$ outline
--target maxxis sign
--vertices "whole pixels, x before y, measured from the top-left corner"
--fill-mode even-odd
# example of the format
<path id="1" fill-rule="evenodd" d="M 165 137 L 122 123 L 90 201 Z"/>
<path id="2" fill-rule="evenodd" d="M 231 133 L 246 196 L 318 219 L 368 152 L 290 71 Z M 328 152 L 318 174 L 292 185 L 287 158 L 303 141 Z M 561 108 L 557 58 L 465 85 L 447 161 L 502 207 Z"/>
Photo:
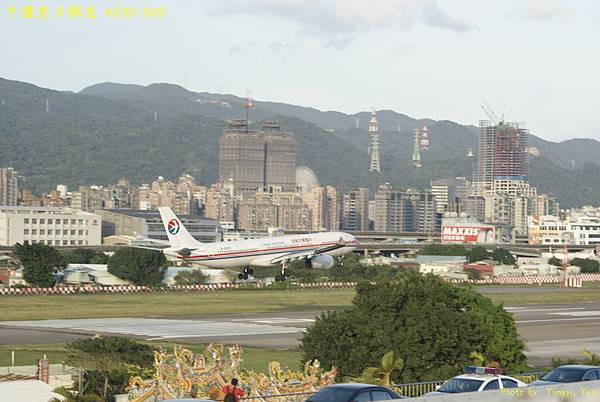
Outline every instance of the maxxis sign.
<path id="1" fill-rule="evenodd" d="M 442 226 L 441 241 L 445 243 L 485 243 L 494 242 L 495 234 L 495 230 L 494 226 L 471 226 L 449 225 Z"/>

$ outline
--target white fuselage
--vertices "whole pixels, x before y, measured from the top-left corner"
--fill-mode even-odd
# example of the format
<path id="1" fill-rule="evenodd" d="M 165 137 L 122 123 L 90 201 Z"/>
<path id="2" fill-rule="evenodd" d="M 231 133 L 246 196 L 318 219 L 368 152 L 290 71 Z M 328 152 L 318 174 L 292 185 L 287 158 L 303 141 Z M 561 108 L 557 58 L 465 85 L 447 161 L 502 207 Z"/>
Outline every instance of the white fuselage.
<path id="1" fill-rule="evenodd" d="M 358 243 L 352 235 L 341 232 L 324 232 L 320 233 L 297 235 L 290 235 L 237 241 L 202 244 L 201 248 L 193 250 L 189 256 L 182 256 L 167 249 L 165 253 L 195 264 L 199 264 L 211 268 L 227 269 L 252 266 L 265 267 L 280 265 L 272 262 L 274 259 L 294 253 L 305 253 L 338 245 L 343 242 L 343 246 L 330 251 L 323 252 L 323 254 L 338 257 L 349 253 L 357 247 Z"/>

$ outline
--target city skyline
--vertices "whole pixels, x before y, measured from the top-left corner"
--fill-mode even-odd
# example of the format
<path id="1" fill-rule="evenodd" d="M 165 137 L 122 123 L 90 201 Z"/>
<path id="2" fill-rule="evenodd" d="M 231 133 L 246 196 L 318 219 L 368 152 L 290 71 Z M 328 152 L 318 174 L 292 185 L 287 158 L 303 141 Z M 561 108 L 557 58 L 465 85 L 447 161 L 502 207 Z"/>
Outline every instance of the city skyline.
<path id="1" fill-rule="evenodd" d="M 270 0 L 186 2 L 175 0 L 165 4 L 167 14 L 163 19 L 148 21 L 137 19 L 117 21 L 100 18 L 92 22 L 51 19 L 44 21 L 22 21 L 0 12 L 0 33 L 12 38 L 1 76 L 64 90 L 78 91 L 92 84 L 105 81 L 144 84 L 159 82 L 177 83 L 191 90 L 244 95 L 249 92 L 253 97 L 349 113 L 386 108 L 417 118 L 446 119 L 474 126 L 483 116 L 478 107 L 482 100 L 488 101 L 510 121 L 527 121 L 531 133 L 553 141 L 579 137 L 600 138 L 600 122 L 594 116 L 592 97 L 600 85 L 594 73 L 599 64 L 592 39 L 597 30 L 594 24 L 600 14 L 600 5 L 590 1 L 578 2 L 576 7 L 560 0 L 540 0 L 497 2 L 466 2 L 397 0 L 384 2 L 372 2 L 365 0 L 320 2 L 292 0 L 280 2 Z M 32 51 L 41 60 L 59 60 L 41 71 L 35 64 L 21 63 Z M 59 2 L 48 0 L 49 8 Z"/>

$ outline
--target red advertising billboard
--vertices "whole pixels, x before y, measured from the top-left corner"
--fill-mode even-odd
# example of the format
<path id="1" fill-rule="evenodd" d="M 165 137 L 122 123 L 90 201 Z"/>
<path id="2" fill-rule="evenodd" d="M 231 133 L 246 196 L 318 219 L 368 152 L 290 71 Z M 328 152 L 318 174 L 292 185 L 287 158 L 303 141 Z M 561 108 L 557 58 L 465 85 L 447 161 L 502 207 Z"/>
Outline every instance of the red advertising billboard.
<path id="1" fill-rule="evenodd" d="M 445 243 L 487 243 L 494 242 L 495 238 L 495 230 L 494 226 L 474 226 L 452 225 L 444 225 L 442 228 L 441 240 Z"/>

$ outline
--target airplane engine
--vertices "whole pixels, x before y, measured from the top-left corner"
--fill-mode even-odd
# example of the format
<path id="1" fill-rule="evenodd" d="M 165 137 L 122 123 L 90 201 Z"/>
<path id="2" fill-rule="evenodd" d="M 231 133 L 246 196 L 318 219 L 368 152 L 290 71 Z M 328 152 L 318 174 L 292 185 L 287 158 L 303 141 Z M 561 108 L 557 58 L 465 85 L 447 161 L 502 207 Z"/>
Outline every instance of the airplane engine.
<path id="1" fill-rule="evenodd" d="M 326 269 L 331 268 L 334 264 L 334 258 L 329 255 L 321 254 L 306 260 L 306 266 L 310 268 L 319 269 Z"/>

